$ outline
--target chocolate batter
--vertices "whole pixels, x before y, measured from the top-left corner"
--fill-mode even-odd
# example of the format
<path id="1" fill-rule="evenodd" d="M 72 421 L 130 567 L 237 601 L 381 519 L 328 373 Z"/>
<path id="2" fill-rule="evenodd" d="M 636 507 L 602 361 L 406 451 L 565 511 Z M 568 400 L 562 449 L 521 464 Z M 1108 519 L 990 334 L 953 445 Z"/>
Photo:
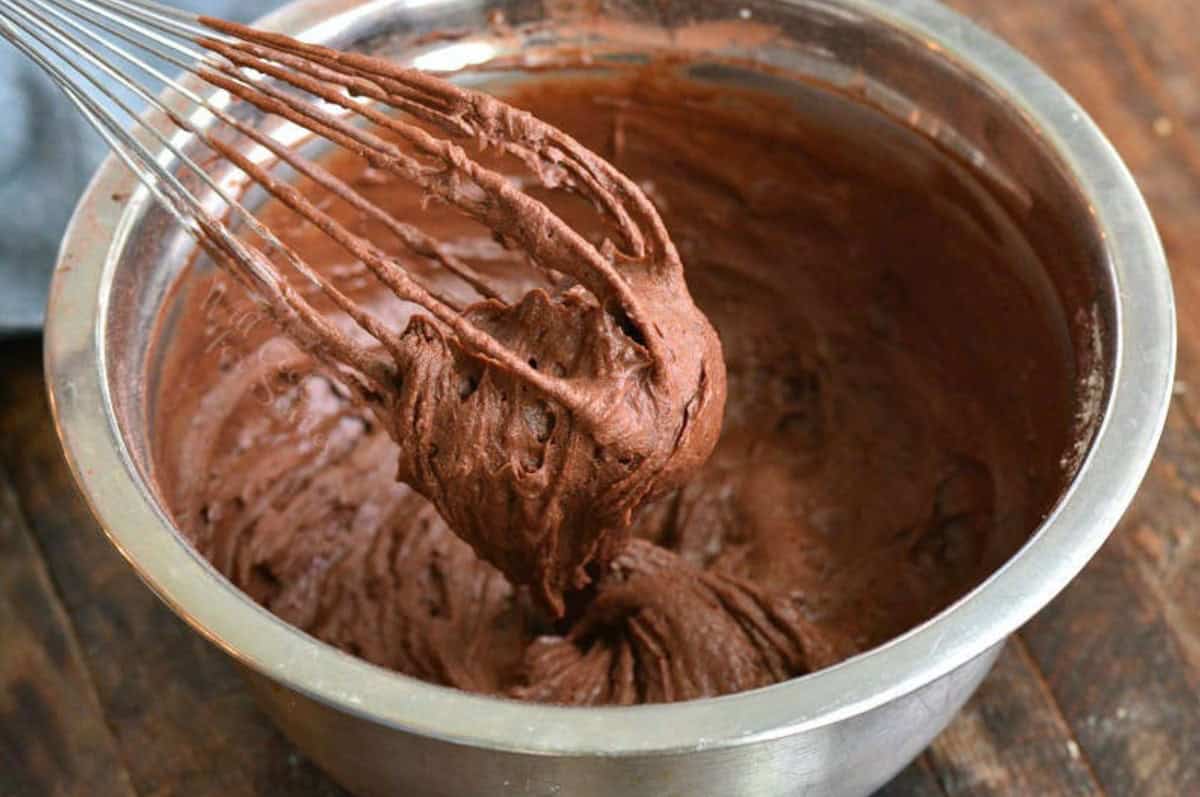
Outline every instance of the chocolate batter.
<path id="1" fill-rule="evenodd" d="M 631 541 L 558 610 L 534 590 L 515 586 L 451 532 L 432 504 L 395 479 L 399 450 L 376 419 L 276 331 L 221 273 L 197 264 L 180 283 L 159 340 L 164 375 L 155 393 L 156 471 L 164 499 L 193 543 L 223 574 L 283 619 L 368 661 L 441 684 L 535 700 L 585 704 L 681 700 L 753 688 L 802 674 L 878 644 L 932 616 L 989 574 L 1023 542 L 1061 490 L 1073 396 L 1066 324 L 1020 275 L 1039 266 L 1010 219 L 962 169 L 919 140 L 843 100 L 815 93 L 798 101 L 651 69 L 627 76 L 542 78 L 535 84 L 507 87 L 505 99 L 562 128 L 634 178 L 659 208 L 680 252 L 693 298 L 721 335 L 728 378 L 726 418 L 714 453 L 695 478 L 645 508 L 635 519 Z M 421 192 L 342 153 L 325 165 L 397 218 L 411 219 L 513 298 L 547 282 L 483 227 L 444 207 L 425 207 Z M 362 265 L 281 206 L 269 202 L 260 215 L 291 246 L 402 330 L 415 309 L 374 288 Z M 301 182 L 303 194 L 371 240 L 386 240 L 386 230 L 313 184 Z M 556 196 L 545 200 L 587 238 L 598 241 L 604 232 L 581 202 Z M 441 271 L 416 263 L 423 279 L 440 287 Z M 532 417 L 532 434 L 554 433 L 545 417 Z"/>
<path id="2" fill-rule="evenodd" d="M 250 160 L 238 142 L 200 132 L 200 139 L 275 199 L 360 260 L 392 294 L 423 309 L 400 331 L 343 294 L 335 279 L 315 275 L 287 244 L 278 245 L 263 228 L 247 230 L 265 243 L 242 251 L 211 225 L 203 226 L 205 249 L 252 289 L 281 328 L 352 388 L 360 405 L 372 409 L 399 448 L 398 477 L 432 502 L 456 534 L 516 584 L 527 586 L 556 619 L 565 614 L 564 593 L 581 591 L 625 543 L 633 512 L 647 500 L 682 485 L 710 455 L 719 433 L 725 398 L 725 374 L 719 339 L 688 293 L 678 253 L 650 199 L 629 178 L 558 129 L 489 95 L 377 58 L 313 44 L 204 16 L 199 22 L 238 41 L 198 40 L 231 63 L 201 69 L 203 78 L 268 113 L 309 130 L 391 177 L 407 181 L 428 201 L 444 202 L 487 228 L 498 243 L 520 249 L 549 283 L 510 299 L 419 226 L 386 214 L 328 171 L 226 115 L 226 130 L 268 149 L 333 199 L 384 225 L 406 252 L 386 253 L 376 239 L 357 235 L 307 196 Z M 591 242 L 513 178 L 531 187 L 568 189 L 587 199 L 614 230 Z M 289 267 L 301 273 L 378 344 L 367 346 L 336 330 L 295 292 L 286 275 Z M 474 301 L 456 301 L 412 274 L 413 259 L 443 267 L 477 292 Z M 372 124 L 361 127 L 277 87 L 239 80 L 238 67 L 255 69 Z M 519 177 L 491 169 L 461 147 L 466 141 L 509 157 L 527 171 Z M 350 94 L 373 98 L 399 114 L 352 101 Z"/>

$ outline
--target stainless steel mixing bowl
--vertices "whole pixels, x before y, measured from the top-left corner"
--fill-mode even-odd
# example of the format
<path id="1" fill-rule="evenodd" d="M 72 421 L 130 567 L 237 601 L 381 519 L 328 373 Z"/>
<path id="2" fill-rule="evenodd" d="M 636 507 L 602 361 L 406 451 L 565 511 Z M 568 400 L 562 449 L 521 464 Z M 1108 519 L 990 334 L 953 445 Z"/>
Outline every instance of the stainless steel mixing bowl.
<path id="1" fill-rule="evenodd" d="M 1115 152 L 1071 98 L 1013 50 L 930 0 L 759 0 L 743 3 L 621 0 L 601 7 L 610 24 L 589 34 L 582 47 L 620 50 L 626 41 L 707 47 L 713 36 L 689 36 L 704 21 L 734 20 L 738 26 L 717 26 L 728 45 L 723 55 L 772 73 L 837 87 L 927 135 L 983 176 L 1014 212 L 1028 217 L 1031 241 L 1046 258 L 1050 283 L 1070 318 L 1082 374 L 1080 424 L 1093 432 L 1072 485 L 1029 543 L 995 575 L 948 610 L 900 638 L 831 669 L 765 689 L 712 700 L 628 708 L 576 709 L 509 702 L 430 685 L 363 663 L 288 626 L 238 592 L 187 545 L 165 514 L 152 483 L 145 370 L 151 324 L 185 258 L 188 241 L 111 158 L 101 169 L 81 203 L 63 247 L 49 303 L 46 343 L 48 381 L 63 443 L 78 482 L 107 534 L 147 582 L 177 613 L 241 665 L 266 711 L 301 748 L 355 793 L 421 795 L 851 795 L 868 793 L 901 769 L 939 732 L 984 677 L 1004 640 L 1060 591 L 1103 543 L 1130 501 L 1153 453 L 1168 404 L 1174 360 L 1173 298 L 1163 253 L 1143 200 Z M 264 25 L 343 46 L 351 44 L 429 66 L 461 64 L 578 35 L 570 21 L 595 13 L 599 4 L 520 0 L 388 0 L 356 6 L 344 0 L 303 0 L 265 19 Z M 512 26 L 543 20 L 527 37 L 493 21 L 498 8 Z"/>

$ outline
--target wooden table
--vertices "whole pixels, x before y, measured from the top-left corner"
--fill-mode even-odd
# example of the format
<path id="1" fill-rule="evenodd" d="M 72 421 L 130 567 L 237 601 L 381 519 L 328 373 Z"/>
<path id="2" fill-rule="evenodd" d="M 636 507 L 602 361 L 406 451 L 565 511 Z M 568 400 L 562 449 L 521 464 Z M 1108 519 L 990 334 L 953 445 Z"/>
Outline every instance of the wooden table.
<path id="1" fill-rule="evenodd" d="M 1200 195 L 1200 4 L 1183 0 L 955 0 L 951 4 L 1028 52 L 1082 102 L 1128 160 L 1152 206 L 1173 265 L 1181 332 L 1178 386 L 1163 445 L 1137 501 L 1107 545 L 1072 586 L 1014 638 L 974 700 L 922 757 L 884 790 L 885 795 L 1200 795 L 1200 401 Z M 39 344 L 33 341 L 0 345 L 0 796 L 53 795 L 335 795 L 343 793 L 270 727 L 224 656 L 193 633 L 148 591 L 98 531 L 75 492 L 52 430 L 41 378 Z"/>

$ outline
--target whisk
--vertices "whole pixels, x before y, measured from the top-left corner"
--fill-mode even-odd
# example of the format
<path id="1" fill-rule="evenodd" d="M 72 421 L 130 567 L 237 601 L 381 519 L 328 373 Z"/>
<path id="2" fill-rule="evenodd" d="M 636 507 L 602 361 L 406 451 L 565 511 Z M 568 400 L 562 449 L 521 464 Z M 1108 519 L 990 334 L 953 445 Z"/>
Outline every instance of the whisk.
<path id="1" fill-rule="evenodd" d="M 588 563 L 611 557 L 636 505 L 678 484 L 710 454 L 721 423 L 725 376 L 718 338 L 689 297 L 680 260 L 657 210 L 633 181 L 565 133 L 487 95 L 366 55 L 343 52 L 141 0 L 0 0 L 0 34 L 41 67 L 120 158 L 213 259 L 250 290 L 287 333 L 374 411 L 400 448 L 400 477 L 432 500 L 454 530 L 514 581 L 528 584 L 554 615 L 564 613 L 563 594 L 589 583 Z M 237 102 L 255 107 L 264 119 L 284 120 L 347 150 L 483 224 L 548 277 L 552 290 L 537 289 L 510 303 L 483 275 L 410 220 L 395 219 L 262 123 L 248 123 L 235 112 Z M 401 330 L 391 328 L 287 247 L 187 150 L 198 143 L 312 224 L 364 264 L 387 290 L 425 310 Z M 541 186 L 582 195 L 607 219 L 612 235 L 596 246 L 515 182 L 473 158 L 461 144 L 469 140 L 519 160 Z M 276 170 L 290 167 L 387 229 L 401 249 L 399 255 L 356 235 L 315 204 Z M 478 299 L 465 304 L 423 283 L 405 266 L 415 258 L 435 264 L 469 287 Z M 306 299 L 294 282 L 312 284 L 375 342 L 367 346 Z M 156 115 L 138 116 L 125 94 L 142 100 Z M 252 158 L 238 141 L 250 142 L 269 156 Z M 235 233 L 223 219 L 242 223 L 254 236 Z"/>

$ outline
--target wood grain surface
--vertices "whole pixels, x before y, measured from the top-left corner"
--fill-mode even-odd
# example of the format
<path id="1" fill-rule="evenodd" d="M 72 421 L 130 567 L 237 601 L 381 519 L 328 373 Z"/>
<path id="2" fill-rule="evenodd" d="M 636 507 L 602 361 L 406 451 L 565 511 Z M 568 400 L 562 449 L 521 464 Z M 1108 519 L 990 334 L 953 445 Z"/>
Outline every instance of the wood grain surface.
<path id="1" fill-rule="evenodd" d="M 1016 45 L 1064 85 L 1096 119 L 1128 162 L 1152 207 L 1171 261 L 1180 319 L 1179 381 L 1163 444 L 1140 495 L 1113 537 L 1079 578 L 1012 641 L 976 696 L 923 756 L 881 792 L 889 797 L 956 797 L 960 795 L 1200 795 L 1200 370 L 1200 257 L 1195 232 L 1200 211 L 1200 3 L 1185 0 L 952 0 L 949 4 Z M 175 795 L 338 795 L 343 793 L 273 730 L 224 656 L 189 630 L 146 589 L 98 531 L 72 484 L 52 429 L 40 371 L 40 344 L 31 341 L 0 344 L 0 797 Z"/>

